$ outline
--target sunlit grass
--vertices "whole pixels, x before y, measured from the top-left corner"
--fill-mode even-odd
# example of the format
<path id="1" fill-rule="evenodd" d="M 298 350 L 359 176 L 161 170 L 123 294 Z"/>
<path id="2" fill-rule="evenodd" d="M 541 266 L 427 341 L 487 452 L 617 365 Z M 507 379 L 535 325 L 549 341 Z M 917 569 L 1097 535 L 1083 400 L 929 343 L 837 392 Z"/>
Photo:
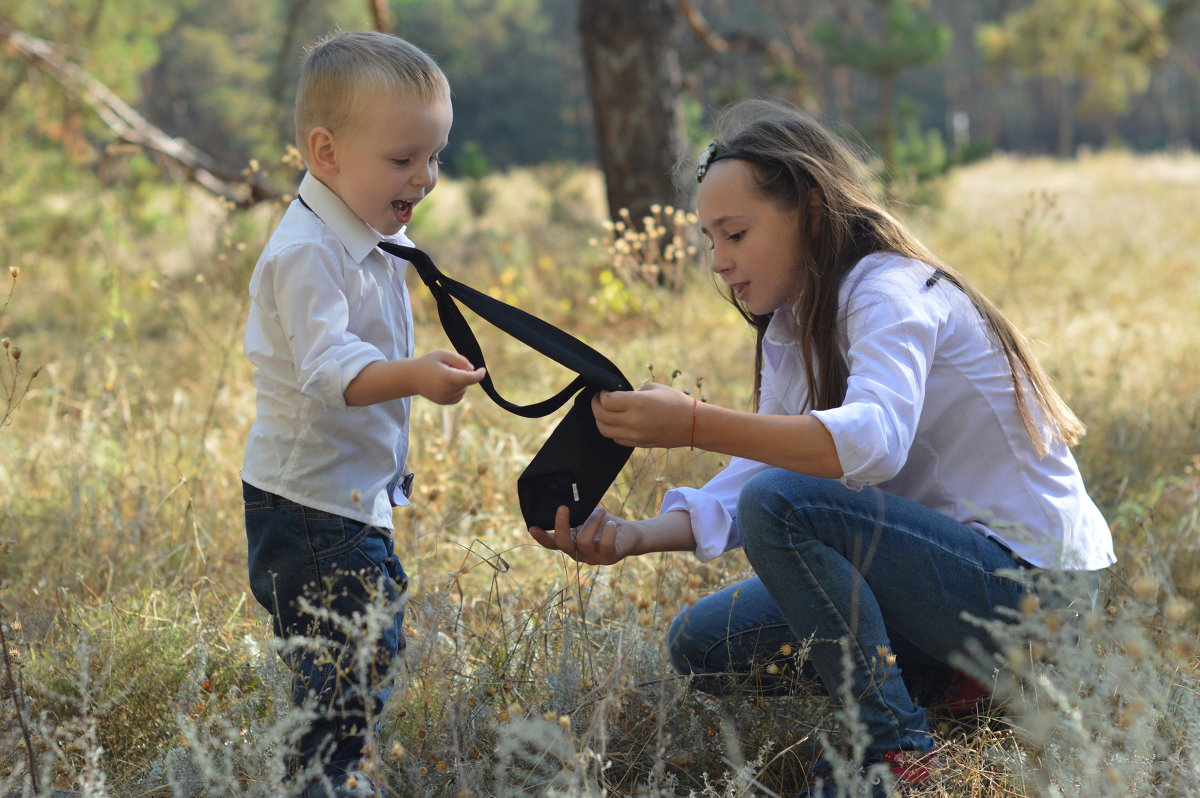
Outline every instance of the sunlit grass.
<path id="1" fill-rule="evenodd" d="M 0 676 L 0 789 L 28 783 L 19 720 L 31 730 L 42 784 L 103 792 L 138 784 L 144 795 L 197 781 L 196 768 L 235 768 L 245 794 L 271 794 L 274 753 L 287 737 L 283 674 L 272 655 L 265 616 L 247 595 L 238 470 L 254 399 L 240 345 L 247 276 L 279 209 L 239 215 L 190 190 L 171 188 L 151 194 L 5 197 L 26 208 L 0 222 L 6 264 L 22 273 L 0 333 L 20 344 L 28 368 L 45 367 L 0 435 L 0 614 L 23 681 L 15 697 Z M 636 792 L 748 796 L 752 783 L 795 789 L 831 716 L 823 700 L 704 699 L 671 674 L 661 648 L 667 622 L 684 603 L 749 572 L 739 552 L 704 565 L 685 555 L 651 556 L 609 569 L 581 568 L 533 545 L 521 526 L 514 481 L 552 425 L 508 415 L 476 391 L 452 409 L 414 402 L 414 507 L 397 513 L 397 545 L 411 578 L 408 668 L 383 727 L 383 770 L 397 787 L 421 795 Z M 1026 332 L 1091 432 L 1075 453 L 1113 527 L 1122 561 L 1112 582 L 1113 618 L 1129 624 L 1087 667 L 1137 674 L 1150 692 L 1163 684 L 1195 696 L 1200 410 L 1200 286 L 1194 256 L 1200 225 L 1191 196 L 1200 179 L 1200 158 L 1100 153 L 1070 163 L 997 157 L 949 176 L 936 208 L 903 210 L 925 241 L 987 291 Z M 642 283 L 601 290 L 614 268 L 605 251 L 598 175 L 545 169 L 487 179 L 493 200 L 480 218 L 471 218 L 461 185 L 441 185 L 411 232 L 444 270 L 576 332 L 611 357 L 635 384 L 651 379 L 691 390 L 718 404 L 749 408 L 753 338 L 697 261 L 679 296 Z M 930 795 L 1049 795 L 1053 778 L 1020 763 L 1043 755 L 1054 739 L 1025 728 L 1034 716 L 946 731 L 945 771 Z M 1183 699 L 1148 692 L 1141 702 L 1153 723 L 1120 714 L 1137 735 L 1114 761 L 1138 763 L 1135 774 L 1093 794 L 1180 794 L 1200 760 L 1192 751 L 1194 722 L 1168 716 Z M 677 450 L 637 452 L 608 498 L 610 509 L 644 517 L 675 484 L 698 484 L 722 464 L 719 456 Z M 476 328 L 500 390 L 518 401 L 540 400 L 566 383 L 568 374 L 480 323 Z M 422 285 L 412 282 L 419 350 L 447 345 Z M 1086 704 L 1086 685 L 1071 684 L 1092 722 L 1114 726 L 1110 709 Z M 1050 755 L 1065 794 L 1075 794 L 1069 765 Z M 44 215 L 54 224 L 49 237 L 29 222 Z M 199 751 L 236 750 L 236 764 Z"/>

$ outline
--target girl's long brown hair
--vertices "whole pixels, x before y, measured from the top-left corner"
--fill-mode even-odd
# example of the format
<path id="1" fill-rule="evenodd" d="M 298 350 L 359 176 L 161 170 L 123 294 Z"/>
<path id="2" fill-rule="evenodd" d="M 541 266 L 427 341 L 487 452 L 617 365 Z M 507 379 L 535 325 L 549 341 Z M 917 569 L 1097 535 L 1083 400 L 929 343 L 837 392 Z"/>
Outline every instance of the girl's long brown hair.
<path id="1" fill-rule="evenodd" d="M 1039 455 L 1045 456 L 1052 441 L 1073 446 L 1086 429 L 1054 389 L 1025 338 L 991 301 L 972 286 L 960 273 L 939 260 L 897 220 L 874 194 L 863 162 L 845 142 L 804 111 L 766 100 L 744 100 L 726 109 L 717 120 L 717 153 L 737 150 L 756 174 L 759 195 L 786 210 L 800 209 L 804 238 L 809 244 L 798 267 L 799 287 L 795 306 L 795 333 L 804 366 L 811 410 L 839 407 L 845 397 L 849 372 L 838 348 L 838 294 L 843 279 L 862 258 L 874 252 L 891 252 L 922 261 L 944 272 L 944 278 L 964 292 L 983 318 L 993 340 L 1007 360 L 1021 420 Z M 756 331 L 755 403 L 761 382 L 763 336 L 770 317 L 752 314 L 731 296 L 731 300 Z M 1048 429 L 1040 429 L 1031 402 L 1035 402 Z M 809 198 L 814 187 L 819 193 L 819 206 L 809 207 Z"/>

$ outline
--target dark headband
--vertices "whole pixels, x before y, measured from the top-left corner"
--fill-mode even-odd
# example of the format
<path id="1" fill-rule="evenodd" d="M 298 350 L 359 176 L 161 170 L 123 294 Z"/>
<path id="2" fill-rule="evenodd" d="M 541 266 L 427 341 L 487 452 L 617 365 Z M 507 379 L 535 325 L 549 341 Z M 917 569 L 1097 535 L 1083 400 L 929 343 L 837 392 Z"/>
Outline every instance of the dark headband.
<path id="1" fill-rule="evenodd" d="M 697 160 L 696 173 L 697 184 L 702 181 L 712 163 L 725 159 L 735 158 L 766 166 L 771 165 L 768 161 L 756 155 L 738 150 L 729 150 L 718 152 L 719 143 L 715 138 L 702 152 Z"/>

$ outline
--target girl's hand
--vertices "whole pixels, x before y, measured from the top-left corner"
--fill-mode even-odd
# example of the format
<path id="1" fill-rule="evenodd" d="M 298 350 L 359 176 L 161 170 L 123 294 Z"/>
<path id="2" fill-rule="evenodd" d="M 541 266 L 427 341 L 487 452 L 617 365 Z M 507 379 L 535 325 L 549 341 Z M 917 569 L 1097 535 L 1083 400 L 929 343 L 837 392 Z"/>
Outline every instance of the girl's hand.
<path id="1" fill-rule="evenodd" d="M 600 433 L 622 445 L 630 446 L 667 448 L 691 445 L 695 404 L 693 398 L 673 388 L 650 382 L 637 391 L 612 392 L 601 391 L 592 399 L 592 407 Z"/>
<path id="2" fill-rule="evenodd" d="M 538 527 L 530 527 L 529 532 L 536 542 L 548 549 L 561 551 L 578 562 L 595 565 L 611 565 L 636 552 L 642 539 L 641 531 L 635 524 L 610 515 L 601 507 L 597 507 L 579 528 L 569 528 L 569 509 L 564 506 L 559 508 L 556 514 L 554 532 L 548 532 Z"/>
<path id="3" fill-rule="evenodd" d="M 417 393 L 425 398 L 443 406 L 460 402 L 469 387 L 480 382 L 485 375 L 484 367 L 473 368 L 470 362 L 462 355 L 456 352 L 438 349 L 413 360 L 413 365 L 417 371 Z"/>

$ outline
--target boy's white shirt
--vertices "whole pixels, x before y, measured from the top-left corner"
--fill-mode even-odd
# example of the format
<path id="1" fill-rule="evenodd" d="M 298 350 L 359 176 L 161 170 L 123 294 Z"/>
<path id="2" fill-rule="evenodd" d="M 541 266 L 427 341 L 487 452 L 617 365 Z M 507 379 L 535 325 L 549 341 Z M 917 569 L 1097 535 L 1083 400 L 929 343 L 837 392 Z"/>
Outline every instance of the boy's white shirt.
<path id="1" fill-rule="evenodd" d="M 391 530 L 393 505 L 408 504 L 400 487 L 409 448 L 410 397 L 359 407 L 346 406 L 344 389 L 370 362 L 411 358 L 414 350 L 412 314 L 405 279 L 408 263 L 383 252 L 376 247 L 381 238 L 412 246 L 403 229 L 396 236 L 384 237 L 356 216 L 328 186 L 306 173 L 298 191 L 312 211 L 293 200 L 261 254 L 250 281 L 251 302 L 244 338 L 245 353 L 255 368 L 253 379 L 257 392 L 257 414 L 248 436 L 241 477 L 249 484 L 306 506 Z"/>
<path id="2" fill-rule="evenodd" d="M 841 350 L 850 369 L 847 394 L 841 407 L 812 412 L 832 434 L 848 488 L 874 486 L 941 512 L 1002 543 L 1027 562 L 1042 567 L 1092 571 L 1116 562 L 1110 529 L 1088 494 L 1069 448 L 1053 444 L 1047 457 L 1039 458 L 1018 415 L 1006 360 L 988 339 L 983 321 L 966 296 L 946 279 L 927 286 L 933 267 L 893 254 L 877 253 L 860 260 L 840 289 Z M 689 511 L 699 560 L 708 560 L 741 544 L 736 525 L 737 497 L 749 478 L 769 466 L 742 458 L 733 458 L 727 467 L 701 488 L 679 488 L 666 493 L 660 511 Z M 759 413 L 798 415 L 809 395 L 785 308 L 774 314 L 765 335 Z"/>

